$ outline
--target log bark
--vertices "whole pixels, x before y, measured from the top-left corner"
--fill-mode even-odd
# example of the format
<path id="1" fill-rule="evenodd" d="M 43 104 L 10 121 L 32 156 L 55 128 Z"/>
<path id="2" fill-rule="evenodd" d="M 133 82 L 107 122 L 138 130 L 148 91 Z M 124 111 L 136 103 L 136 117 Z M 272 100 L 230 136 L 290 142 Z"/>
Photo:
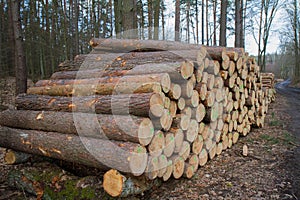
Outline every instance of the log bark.
<path id="1" fill-rule="evenodd" d="M 15 151 L 10 149 L 6 151 L 4 155 L 4 160 L 5 164 L 9 165 L 18 164 L 24 163 L 29 161 L 33 156 L 32 154 L 24 153 L 25 152 Z"/>
<path id="2" fill-rule="evenodd" d="M 175 52 L 173 53 L 169 51 L 157 51 L 155 52 L 131 52 L 122 54 L 118 53 L 108 54 L 110 53 L 102 54 L 89 54 L 84 62 L 80 65 L 78 69 L 83 70 L 88 69 L 92 69 L 113 70 L 118 69 L 129 70 L 134 68 L 135 66 L 149 63 L 153 63 L 176 62 L 181 62 L 186 59 L 182 57 Z M 93 59 L 94 57 L 98 60 Z"/>
<path id="3" fill-rule="evenodd" d="M 78 71 L 66 71 L 58 72 L 54 73 L 51 77 L 52 80 L 69 79 L 88 79 L 93 78 L 108 77 L 106 76 L 113 77 L 117 76 L 134 75 L 150 74 L 157 73 L 169 73 L 172 77 L 173 79 L 177 79 L 181 77 L 180 73 L 181 69 L 181 65 L 185 62 L 165 62 L 163 63 L 149 63 L 141 65 L 137 65 L 131 69 L 126 70 L 124 69 L 105 70 L 101 69 L 80 70 Z"/>
<path id="4" fill-rule="evenodd" d="M 206 50 L 209 57 L 210 58 L 213 60 L 217 60 L 221 62 L 221 61 L 226 60 L 224 61 L 229 60 L 229 58 L 227 54 L 226 49 L 225 47 L 219 47 L 216 46 L 212 47 L 206 47 Z"/>
<path id="5" fill-rule="evenodd" d="M 126 76 L 110 77 L 97 78 L 89 79 L 73 79 L 51 80 L 42 80 L 38 81 L 35 85 L 35 87 L 47 87 L 61 85 L 93 85 L 109 83 L 113 83 L 117 85 L 119 84 L 126 83 L 141 83 L 156 82 L 160 83 L 164 92 L 167 93 L 170 89 L 171 84 L 171 80 L 169 74 L 165 73 L 158 73 L 160 74 L 155 74 L 131 75 Z"/>
<path id="6" fill-rule="evenodd" d="M 76 135 L 63 134 L 52 132 L 48 132 L 29 130 L 16 129 L 5 127 L 0 127 L 0 136 L 5 139 L 0 140 L 0 147 L 8 148 L 32 154 L 40 155 L 76 163 L 105 170 L 113 167 L 113 168 L 126 173 L 130 173 L 138 176 L 144 173 L 147 163 L 148 156 L 145 148 L 135 143 L 110 141 L 106 140 L 75 136 Z"/>
<path id="7" fill-rule="evenodd" d="M 137 177 L 127 176 L 129 175 L 123 175 L 119 172 L 117 170 L 111 169 L 104 174 L 103 181 L 103 187 L 106 192 L 113 197 L 128 197 L 128 196 L 140 194 L 150 189 L 154 186 L 159 186 L 161 183 L 159 179 L 153 180 L 147 180 L 145 176 Z"/>
<path id="8" fill-rule="evenodd" d="M 149 144 L 154 134 L 154 128 L 150 119 L 148 118 L 141 118 L 133 116 L 111 115 L 99 115 L 84 113 L 70 113 L 64 112 L 42 111 L 33 111 L 11 110 L 6 110 L 0 114 L 0 124 L 4 126 L 12 127 L 16 128 L 27 129 L 56 132 L 70 134 L 76 134 L 83 136 L 105 139 L 111 139 L 121 141 L 128 141 L 142 144 L 144 146 Z"/>
<path id="9" fill-rule="evenodd" d="M 131 94 L 109 95 L 96 96 L 78 97 L 68 97 L 54 96 L 38 95 L 22 94 L 17 96 L 15 104 L 18 110 L 25 110 L 48 111 L 73 112 L 84 112 L 102 114 L 128 115 L 130 114 L 138 116 L 149 117 L 147 116 L 161 117 L 163 113 L 164 109 L 164 101 L 161 95 L 154 93 L 143 93 L 139 94 Z"/>
<path id="10" fill-rule="evenodd" d="M 158 50 L 162 51 L 183 50 L 200 50 L 203 48 L 207 48 L 199 45 L 187 44 L 179 42 L 169 41 L 150 40 L 146 40 L 114 39 L 102 39 L 94 38 L 90 41 L 90 45 L 94 48 L 94 54 L 95 52 L 104 50 L 107 52 L 118 52 L 124 53 L 122 52 L 141 51 Z"/>
<path id="11" fill-rule="evenodd" d="M 153 92 L 157 93 L 161 92 L 161 87 L 160 83 L 155 82 L 141 83 L 143 82 L 135 83 L 130 83 L 125 82 L 117 84 L 111 83 L 103 83 L 95 85 L 61 85 L 42 87 L 32 87 L 27 90 L 27 94 L 47 95 L 52 96 L 78 96 L 99 95 L 123 94 L 144 93 L 149 93 Z"/>

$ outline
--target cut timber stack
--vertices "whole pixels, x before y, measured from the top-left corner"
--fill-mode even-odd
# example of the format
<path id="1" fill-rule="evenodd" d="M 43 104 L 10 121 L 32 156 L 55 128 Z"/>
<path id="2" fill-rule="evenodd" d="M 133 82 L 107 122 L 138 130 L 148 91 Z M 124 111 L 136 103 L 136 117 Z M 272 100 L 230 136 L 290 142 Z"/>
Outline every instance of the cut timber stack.
<path id="1" fill-rule="evenodd" d="M 74 61 L 61 64 L 61 70 L 53 74 L 50 80 L 40 80 L 24 94 L 18 96 L 16 100 L 17 110 L 8 110 L 0 113 L 0 136 L 6 140 L 0 141 L 0 146 L 34 154 L 38 154 L 107 170 L 103 182 L 104 189 L 112 196 L 124 196 L 141 193 L 159 180 L 167 181 L 172 176 L 176 179 L 183 177 L 192 178 L 199 168 L 237 142 L 240 136 L 246 136 L 253 127 L 262 127 L 269 103 L 267 92 L 263 87 L 263 79 L 255 60 L 247 55 L 244 49 L 200 46 L 175 42 L 107 39 L 94 39 L 90 42 L 94 49 L 90 55 L 78 55 Z"/>
<path id="2" fill-rule="evenodd" d="M 266 95 L 268 99 L 268 101 L 272 102 L 275 101 L 276 93 L 275 86 L 274 88 L 275 84 L 275 75 L 272 73 L 261 73 L 262 81 L 262 87 L 264 88 Z"/>

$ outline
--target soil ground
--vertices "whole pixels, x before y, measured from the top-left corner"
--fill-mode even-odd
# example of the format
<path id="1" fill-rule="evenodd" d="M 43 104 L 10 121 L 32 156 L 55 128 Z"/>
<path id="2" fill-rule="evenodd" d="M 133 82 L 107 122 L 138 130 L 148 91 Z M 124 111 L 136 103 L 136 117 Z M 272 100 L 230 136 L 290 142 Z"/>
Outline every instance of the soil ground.
<path id="1" fill-rule="evenodd" d="M 277 88 L 278 92 L 276 100 L 269 108 L 267 119 L 264 128 L 258 129 L 253 129 L 251 133 L 246 137 L 240 138 L 239 142 L 230 149 L 228 149 L 219 156 L 208 162 L 206 166 L 199 169 L 196 175 L 191 179 L 170 180 L 164 183 L 159 187 L 138 196 L 127 198 L 130 199 L 167 199 L 171 200 L 178 199 L 265 199 L 291 199 L 295 200 L 300 199 L 300 95 L 299 90 L 279 85 Z M 2 159 L 4 150 L 0 149 L 0 200 L 5 199 L 35 199 L 35 197 L 22 191 L 9 187 L 7 180 L 7 174 L 12 169 L 21 169 L 25 165 L 10 166 L 4 165 Z M 249 155 L 246 157 L 242 156 L 242 148 L 245 143 L 249 149 Z M 98 198 L 103 199 L 103 196 Z"/>

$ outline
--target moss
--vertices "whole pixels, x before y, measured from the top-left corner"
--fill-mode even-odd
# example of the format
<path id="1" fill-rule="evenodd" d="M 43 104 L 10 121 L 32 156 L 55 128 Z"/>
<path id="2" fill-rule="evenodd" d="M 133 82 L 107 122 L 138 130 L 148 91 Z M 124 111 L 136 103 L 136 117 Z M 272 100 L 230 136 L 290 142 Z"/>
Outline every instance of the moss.
<path id="1" fill-rule="evenodd" d="M 77 180 L 68 180 L 63 183 L 63 184 L 62 183 L 63 187 L 60 191 L 54 191 L 54 188 L 50 188 L 49 186 L 46 187 L 44 191 L 44 196 L 42 197 L 46 200 L 65 199 L 65 200 L 82 199 L 96 199 L 96 191 L 93 189 L 89 187 L 83 188 L 76 188 Z"/>
<path id="2" fill-rule="evenodd" d="M 273 145 L 278 144 L 280 143 L 280 139 L 276 137 L 265 134 L 261 134 L 263 135 L 260 135 L 260 138 L 266 142 L 268 144 Z"/>

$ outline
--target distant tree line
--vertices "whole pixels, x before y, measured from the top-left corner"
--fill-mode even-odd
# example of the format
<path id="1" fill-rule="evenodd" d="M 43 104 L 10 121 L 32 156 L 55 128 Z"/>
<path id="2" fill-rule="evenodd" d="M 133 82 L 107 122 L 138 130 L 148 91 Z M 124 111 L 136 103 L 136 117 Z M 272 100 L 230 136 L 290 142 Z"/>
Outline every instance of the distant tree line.
<path id="1" fill-rule="evenodd" d="M 18 1 L 21 33 L 29 77 L 35 80 L 48 77 L 56 70 L 58 63 L 66 59 L 72 60 L 75 55 L 89 53 L 91 49 L 88 42 L 93 37 L 110 38 L 108 37 L 165 40 L 174 40 L 197 44 L 227 46 L 227 38 L 233 35 L 235 39 L 234 47 L 245 47 L 245 35 L 250 33 L 255 36 L 259 48 L 258 57 L 259 64 L 265 65 L 264 60 L 272 21 L 280 4 L 280 0 L 257 0 L 253 1 L 245 0 L 224 1 L 210 0 L 116 0 L 41 0 L 37 1 L 21 0 L 0 0 L 0 76 L 14 76 L 17 63 L 15 52 L 16 52 L 15 38 L 13 32 L 13 16 L 12 3 Z M 170 8 L 175 11 L 170 13 Z M 172 23 L 166 23 L 172 19 Z"/>

